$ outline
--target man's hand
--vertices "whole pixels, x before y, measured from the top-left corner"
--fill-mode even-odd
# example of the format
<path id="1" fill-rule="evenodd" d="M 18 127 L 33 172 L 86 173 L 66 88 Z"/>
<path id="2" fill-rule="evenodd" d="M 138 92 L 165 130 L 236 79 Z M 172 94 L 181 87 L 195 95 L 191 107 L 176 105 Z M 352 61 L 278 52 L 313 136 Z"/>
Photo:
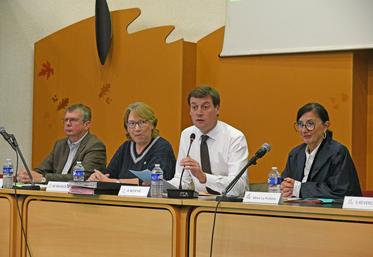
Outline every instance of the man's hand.
<path id="1" fill-rule="evenodd" d="M 31 181 L 31 180 L 28 175 L 27 171 L 24 169 L 22 169 L 18 171 L 18 176 L 17 180 L 22 183 L 30 183 Z M 43 176 L 43 175 L 35 171 L 31 170 L 31 174 L 35 183 L 40 183 Z"/>
<path id="2" fill-rule="evenodd" d="M 201 168 L 200 164 L 189 156 L 187 157 L 182 159 L 180 163 L 185 169 L 190 170 L 190 171 L 194 177 L 196 177 L 199 181 L 199 182 L 203 184 L 206 183 L 206 176 L 202 169 Z"/>

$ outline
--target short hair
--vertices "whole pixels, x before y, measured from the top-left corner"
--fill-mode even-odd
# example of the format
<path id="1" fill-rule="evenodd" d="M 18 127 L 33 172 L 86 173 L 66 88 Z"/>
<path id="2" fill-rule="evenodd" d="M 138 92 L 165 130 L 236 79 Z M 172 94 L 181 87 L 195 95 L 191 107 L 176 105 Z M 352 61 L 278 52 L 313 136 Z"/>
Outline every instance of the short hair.
<path id="1" fill-rule="evenodd" d="M 301 116 L 308 112 L 313 111 L 315 112 L 324 123 L 328 121 L 329 121 L 329 116 L 327 111 L 325 108 L 325 107 L 318 103 L 307 103 L 298 110 L 296 120 L 297 121 L 299 120 Z"/>
<path id="2" fill-rule="evenodd" d="M 214 107 L 220 106 L 220 97 L 219 92 L 215 89 L 211 87 L 207 86 L 202 86 L 194 88 L 189 94 L 188 97 L 188 103 L 190 106 L 190 101 L 192 97 L 197 98 L 203 98 L 207 96 L 211 96 Z"/>
<path id="3" fill-rule="evenodd" d="M 82 113 L 83 117 L 83 122 L 91 121 L 92 117 L 91 109 L 87 106 L 82 104 L 73 104 L 66 109 L 65 114 L 68 112 L 72 112 L 76 110 L 78 110 Z"/>
<path id="4" fill-rule="evenodd" d="M 150 106 L 142 102 L 135 102 L 129 105 L 128 105 L 124 113 L 124 126 L 126 130 L 126 134 L 127 138 L 131 139 L 131 138 L 128 132 L 127 121 L 128 123 L 128 118 L 131 112 L 133 112 L 141 118 L 152 123 L 153 127 L 152 132 L 152 138 L 154 138 L 158 136 L 159 135 L 159 131 L 156 127 L 158 122 L 158 120 L 156 117 L 154 112 Z"/>

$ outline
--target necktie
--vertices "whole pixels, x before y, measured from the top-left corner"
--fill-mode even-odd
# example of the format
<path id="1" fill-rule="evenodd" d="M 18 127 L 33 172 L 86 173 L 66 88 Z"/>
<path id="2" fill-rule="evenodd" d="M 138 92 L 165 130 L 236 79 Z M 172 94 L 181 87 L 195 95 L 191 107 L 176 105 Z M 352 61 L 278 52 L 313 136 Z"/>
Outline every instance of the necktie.
<path id="1" fill-rule="evenodd" d="M 200 151 L 201 163 L 201 167 L 204 172 L 210 174 L 212 174 L 208 148 L 207 143 L 206 141 L 210 138 L 209 137 L 208 135 L 202 135 L 201 138 Z M 211 194 L 219 194 L 219 193 L 207 187 L 206 188 L 207 192 Z"/>

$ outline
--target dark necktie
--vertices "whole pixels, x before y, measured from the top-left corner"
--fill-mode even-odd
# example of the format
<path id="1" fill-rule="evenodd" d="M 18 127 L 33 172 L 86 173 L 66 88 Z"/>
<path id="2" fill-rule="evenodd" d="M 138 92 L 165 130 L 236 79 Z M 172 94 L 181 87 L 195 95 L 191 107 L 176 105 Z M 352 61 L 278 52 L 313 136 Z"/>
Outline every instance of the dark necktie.
<path id="1" fill-rule="evenodd" d="M 204 172 L 210 174 L 212 174 L 208 148 L 207 143 L 206 141 L 210 138 L 209 137 L 208 135 L 202 135 L 201 138 L 200 151 L 201 163 L 201 167 Z M 213 194 L 219 194 L 219 193 L 207 187 L 206 188 L 208 193 Z"/>

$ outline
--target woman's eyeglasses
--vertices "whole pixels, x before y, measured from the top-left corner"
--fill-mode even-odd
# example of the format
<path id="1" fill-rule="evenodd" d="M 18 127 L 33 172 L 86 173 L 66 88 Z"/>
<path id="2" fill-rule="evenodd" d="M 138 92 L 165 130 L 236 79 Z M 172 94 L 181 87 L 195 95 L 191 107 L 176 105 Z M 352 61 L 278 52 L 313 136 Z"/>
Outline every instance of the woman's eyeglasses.
<path id="1" fill-rule="evenodd" d="M 136 127 L 137 124 L 140 128 L 143 128 L 147 123 L 147 121 L 145 120 L 140 120 L 138 121 L 128 121 L 127 123 L 127 127 L 132 129 Z"/>
<path id="2" fill-rule="evenodd" d="M 304 123 L 301 121 L 296 122 L 294 123 L 294 127 L 296 131 L 301 131 L 304 126 L 308 131 L 310 131 L 314 130 L 316 125 L 316 121 L 311 119 L 312 120 L 308 120 Z"/>

